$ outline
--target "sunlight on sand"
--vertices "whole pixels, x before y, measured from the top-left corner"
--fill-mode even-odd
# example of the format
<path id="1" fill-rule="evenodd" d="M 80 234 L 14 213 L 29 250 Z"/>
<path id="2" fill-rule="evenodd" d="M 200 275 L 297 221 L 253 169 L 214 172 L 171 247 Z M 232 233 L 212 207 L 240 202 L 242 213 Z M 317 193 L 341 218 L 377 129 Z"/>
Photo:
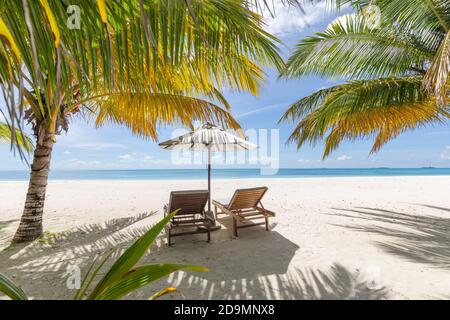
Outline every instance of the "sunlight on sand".
<path id="1" fill-rule="evenodd" d="M 373 178 L 335 178 L 214 181 L 214 198 L 225 198 L 237 187 L 267 185 L 269 189 L 264 205 L 278 214 L 272 221 L 272 232 L 266 232 L 263 227 L 241 230 L 238 239 L 231 239 L 229 217 L 220 217 L 221 229 L 212 233 L 212 243 L 206 243 L 203 234 L 176 238 L 173 247 L 167 247 L 162 234 L 142 263 L 169 262 L 203 265 L 210 269 L 210 273 L 178 272 L 150 286 L 137 291 L 127 298 L 147 299 L 154 292 L 168 286 L 176 286 L 182 293 L 174 293 L 164 298 L 215 299 L 373 299 L 438 298 L 447 296 L 450 283 L 447 279 L 450 266 L 450 202 L 448 195 L 450 181 L 449 177 L 401 177 Z M 45 238 L 29 245 L 8 247 L 8 242 L 17 226 L 25 183 L 19 182 L 0 183 L 0 201 L 6 205 L 0 217 L 0 267 L 3 272 L 21 285 L 30 296 L 37 299 L 48 298 L 71 298 L 76 292 L 67 289 L 65 272 L 69 265 L 78 265 L 84 273 L 96 256 L 101 257 L 113 250 L 115 257 L 162 217 L 162 206 L 168 199 L 170 190 L 203 188 L 203 181 L 70 181 L 72 182 L 50 182 L 44 228 L 48 231 Z M 78 189 L 77 193 L 69 193 L 72 188 Z"/>

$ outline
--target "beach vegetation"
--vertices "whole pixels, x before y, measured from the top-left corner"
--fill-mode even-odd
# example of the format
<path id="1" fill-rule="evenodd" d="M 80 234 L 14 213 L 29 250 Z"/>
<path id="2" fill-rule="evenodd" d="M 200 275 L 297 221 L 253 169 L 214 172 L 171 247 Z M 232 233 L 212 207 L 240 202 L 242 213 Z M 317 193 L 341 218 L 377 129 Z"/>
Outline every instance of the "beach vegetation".
<path id="1" fill-rule="evenodd" d="M 148 251 L 150 247 L 169 221 L 176 215 L 176 211 L 167 216 L 135 241 L 129 248 L 124 251 L 108 270 L 104 270 L 104 267 L 110 260 L 112 252 L 108 254 L 100 261 L 94 260 L 85 275 L 74 297 L 75 300 L 117 300 L 141 288 L 165 277 L 176 271 L 183 270 L 202 272 L 208 272 L 207 268 L 199 266 L 183 264 L 168 264 L 164 263 L 136 265 Z M 0 291 L 13 300 L 28 300 L 28 297 L 23 290 L 6 276 L 0 273 Z M 150 295 L 148 299 L 156 299 L 164 295 L 175 292 L 177 288 L 169 287 Z M 104 275 L 94 284 L 95 278 L 104 273 Z"/>
<path id="2" fill-rule="evenodd" d="M 375 139 L 370 153 L 377 152 L 389 141 L 406 131 L 434 124 L 447 124 L 450 117 L 448 101 L 449 95 L 450 33 L 450 17 L 449 2 L 445 0 L 428 1 L 424 0 L 380 0 L 375 2 L 369 1 L 335 1 L 339 6 L 351 4 L 354 13 L 341 16 L 330 24 L 325 30 L 303 39 L 298 43 L 291 55 L 281 76 L 287 79 L 295 79 L 312 75 L 326 78 L 343 83 L 321 89 L 291 105 L 280 120 L 292 123 L 296 126 L 288 139 L 299 148 L 306 143 L 313 145 L 324 141 L 323 159 L 329 156 L 343 141 L 370 138 Z M 368 17 L 368 10 L 373 13 Z"/>
<path id="3" fill-rule="evenodd" d="M 32 139 L 22 131 L 18 129 L 11 130 L 7 123 L 0 122 L 0 143 L 10 143 L 10 144 L 14 142 L 13 149 L 14 150 L 18 148 L 27 152 L 27 153 L 31 153 L 33 150 L 33 146 Z M 15 135 L 15 137 L 12 136 Z"/>
<path id="4" fill-rule="evenodd" d="M 127 126 L 137 136 L 156 140 L 158 126 L 179 124 L 190 127 L 193 121 L 211 122 L 229 128 L 239 128 L 239 125 L 229 112 L 230 107 L 221 92 L 226 88 L 258 94 L 260 84 L 265 79 L 264 66 L 274 66 L 281 70 L 284 64 L 278 52 L 279 41 L 265 31 L 261 15 L 251 9 L 250 0 L 195 0 L 183 1 L 161 0 L 138 0 L 134 1 L 108 0 L 87 1 L 83 0 L 61 1 L 0 0 L 0 87 L 5 98 L 4 114 L 8 117 L 10 130 L 22 130 L 24 123 L 30 125 L 35 139 L 34 153 L 32 157 L 30 179 L 21 221 L 13 239 L 14 243 L 31 241 L 43 235 L 42 218 L 52 153 L 58 135 L 68 130 L 72 121 L 84 119 L 99 128 L 107 124 Z M 14 140 L 20 135 L 10 135 Z M 20 148 L 20 142 L 12 144 Z"/>

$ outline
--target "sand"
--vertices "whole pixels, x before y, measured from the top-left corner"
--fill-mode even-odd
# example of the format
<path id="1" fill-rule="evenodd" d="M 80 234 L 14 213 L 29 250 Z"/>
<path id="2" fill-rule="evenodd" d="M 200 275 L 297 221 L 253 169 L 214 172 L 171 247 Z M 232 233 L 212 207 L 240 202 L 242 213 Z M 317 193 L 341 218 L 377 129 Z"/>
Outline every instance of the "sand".
<path id="1" fill-rule="evenodd" d="M 230 219 L 221 217 L 222 229 L 212 233 L 212 242 L 208 244 L 204 235 L 175 238 L 173 247 L 165 246 L 165 236 L 160 237 L 142 263 L 168 262 L 197 264 L 210 268 L 210 273 L 179 272 L 131 294 L 127 299 L 146 299 L 156 291 L 169 286 L 176 286 L 180 292 L 164 297 L 170 299 L 338 299 L 433 299 L 450 298 L 450 177 L 380 177 L 214 180 L 213 185 L 213 199 L 230 197 L 234 189 L 264 185 L 270 187 L 263 204 L 278 214 L 271 222 L 272 232 L 266 232 L 263 227 L 243 229 L 237 239 L 230 239 Z M 8 247 L 8 243 L 17 227 L 26 190 L 26 182 L 0 182 L 0 270 L 19 284 L 33 299 L 70 299 L 76 291 L 67 287 L 67 266 L 78 265 L 84 274 L 95 256 L 113 249 L 119 252 L 162 217 L 162 205 L 168 201 L 169 190 L 198 189 L 206 187 L 205 181 L 51 181 L 48 188 L 45 218 L 46 239 L 29 245 Z"/>

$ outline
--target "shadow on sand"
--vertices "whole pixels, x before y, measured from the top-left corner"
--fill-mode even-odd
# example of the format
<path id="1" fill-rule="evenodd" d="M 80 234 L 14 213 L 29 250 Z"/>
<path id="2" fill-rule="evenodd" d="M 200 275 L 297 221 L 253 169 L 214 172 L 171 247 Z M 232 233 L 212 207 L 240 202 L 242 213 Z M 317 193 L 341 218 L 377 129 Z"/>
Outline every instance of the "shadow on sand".
<path id="1" fill-rule="evenodd" d="M 375 241 L 375 245 L 389 253 L 413 262 L 426 263 L 436 267 L 450 269 L 450 218 L 426 215 L 409 214 L 376 208 L 359 207 L 355 209 L 334 208 L 342 213 L 338 215 L 358 219 L 362 219 L 375 222 L 370 225 L 364 225 L 342 226 L 353 230 L 375 234 L 389 237 L 389 241 Z M 441 207 L 421 204 L 421 206 L 441 211 L 444 215 L 450 212 L 450 209 Z"/>
<path id="2" fill-rule="evenodd" d="M 146 299 L 156 291 L 169 286 L 176 286 L 183 295 L 176 294 L 165 298 L 214 299 L 384 299 L 389 297 L 387 288 L 368 289 L 367 283 L 356 273 L 339 264 L 334 264 L 324 270 L 294 267 L 290 264 L 299 247 L 276 231 L 267 232 L 262 228 L 244 229 L 238 239 L 230 240 L 226 219 L 223 223 L 225 227 L 213 233 L 211 243 L 206 243 L 201 235 L 178 238 L 173 247 L 165 246 L 165 236 L 160 236 L 149 254 L 144 257 L 141 264 L 158 262 L 199 264 L 210 268 L 210 273 L 179 272 L 142 289 L 126 298 Z M 116 248 L 116 257 L 151 226 L 139 223 L 155 213 L 146 213 L 138 216 L 110 220 L 101 224 L 92 224 L 53 236 L 43 241 L 24 246 L 12 246 L 0 252 L 0 270 L 19 284 L 32 297 L 39 299 L 70 299 L 75 292 L 66 288 L 66 267 L 76 263 L 84 274 L 96 256 L 102 256 Z"/>

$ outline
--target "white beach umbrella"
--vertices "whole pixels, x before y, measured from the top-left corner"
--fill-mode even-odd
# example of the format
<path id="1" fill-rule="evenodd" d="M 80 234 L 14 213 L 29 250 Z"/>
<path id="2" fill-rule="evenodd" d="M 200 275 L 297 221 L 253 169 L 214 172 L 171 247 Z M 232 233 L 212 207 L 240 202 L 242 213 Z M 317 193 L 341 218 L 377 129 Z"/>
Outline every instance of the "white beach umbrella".
<path id="1" fill-rule="evenodd" d="M 159 144 L 163 149 L 174 150 L 181 150 L 204 151 L 208 151 L 208 189 L 209 193 L 208 206 L 208 211 L 211 211 L 211 152 L 242 151 L 256 149 L 258 146 L 249 142 L 244 139 L 234 135 L 215 125 L 208 123 L 206 123 L 197 129 L 191 132 Z"/>

